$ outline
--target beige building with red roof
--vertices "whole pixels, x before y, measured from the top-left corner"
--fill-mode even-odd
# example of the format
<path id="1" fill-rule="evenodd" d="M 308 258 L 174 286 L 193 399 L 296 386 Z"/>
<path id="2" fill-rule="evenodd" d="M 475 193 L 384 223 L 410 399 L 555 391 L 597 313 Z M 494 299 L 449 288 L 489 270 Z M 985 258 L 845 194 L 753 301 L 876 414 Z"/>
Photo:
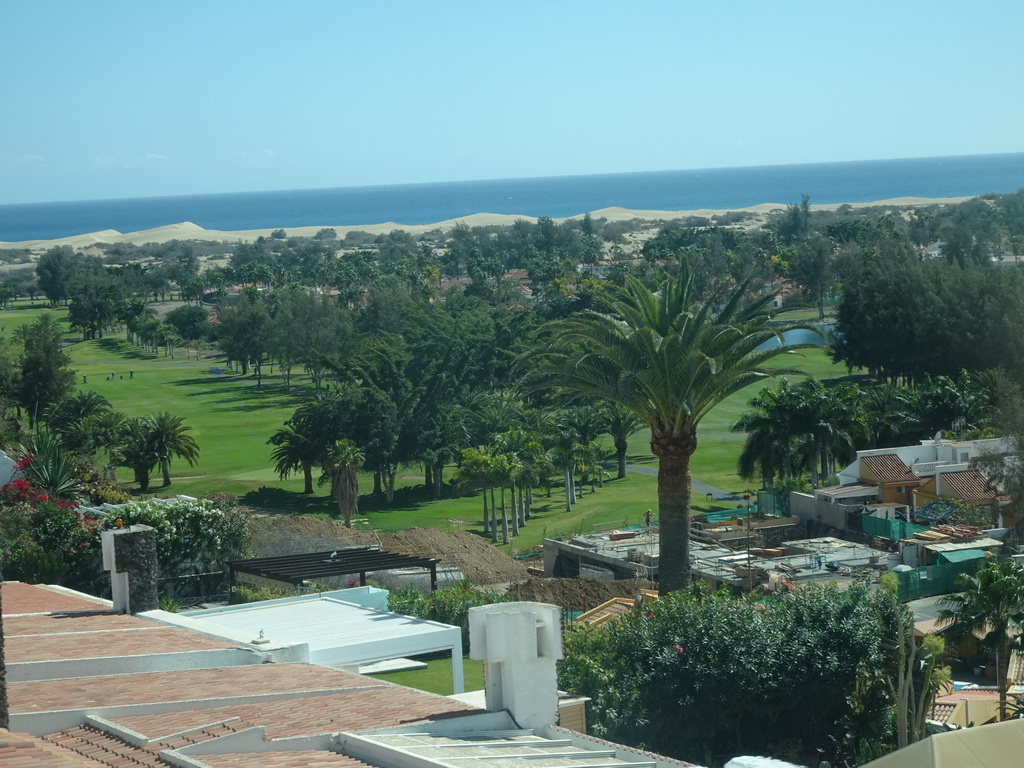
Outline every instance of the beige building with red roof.
<path id="1" fill-rule="evenodd" d="M 975 463 L 979 458 L 991 456 L 1011 457 L 1015 448 L 1011 440 L 999 439 L 968 441 L 937 440 L 922 441 L 919 445 L 858 451 L 855 461 L 838 473 L 840 485 L 820 490 L 817 494 L 844 501 L 848 498 L 868 499 L 886 504 L 903 504 L 915 511 L 937 499 L 953 499 L 973 505 L 993 507 L 998 512 L 1010 499 L 981 473 Z M 999 527 L 1011 525 L 1016 521 L 1007 519 Z"/>

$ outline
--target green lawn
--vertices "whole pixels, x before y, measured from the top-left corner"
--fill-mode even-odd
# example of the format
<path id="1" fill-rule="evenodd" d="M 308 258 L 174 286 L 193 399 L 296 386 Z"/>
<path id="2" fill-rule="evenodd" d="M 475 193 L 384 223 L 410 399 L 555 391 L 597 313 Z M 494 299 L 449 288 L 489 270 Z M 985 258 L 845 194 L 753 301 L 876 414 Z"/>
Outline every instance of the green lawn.
<path id="1" fill-rule="evenodd" d="M 221 358 L 190 359 L 182 348 L 172 360 L 161 351 L 155 355 L 127 342 L 122 334 L 84 342 L 69 331 L 65 348 L 76 371 L 78 388 L 100 393 L 118 409 L 132 416 L 167 411 L 186 418 L 201 449 L 199 463 L 192 468 L 179 459 L 172 463 L 172 485 L 164 490 L 155 472 L 150 491 L 159 495 L 222 492 L 238 494 L 244 502 L 264 512 L 336 516 L 336 509 L 325 488 L 310 496 L 303 495 L 299 476 L 280 481 L 273 469 L 267 440 L 309 395 L 304 377 L 293 377 L 294 389 L 285 389 L 278 371 L 269 372 L 260 388 L 252 377 L 224 370 Z M 588 530 L 599 524 L 621 521 L 637 523 L 648 508 L 656 508 L 656 477 L 631 472 L 625 479 L 608 481 L 593 494 L 587 487 L 571 512 L 566 513 L 564 491 L 556 484 L 550 498 L 536 491 L 533 518 L 510 547 L 522 553 L 540 544 L 543 537 Z M 372 478 L 365 474 L 360 480 L 364 492 L 356 525 L 388 532 L 415 526 L 482 532 L 482 499 L 479 493 L 456 499 L 433 500 L 425 490 L 418 469 L 410 467 L 397 479 L 395 501 L 389 509 L 381 496 L 367 494 Z M 751 398 L 766 383 L 753 386 L 727 399 L 704 420 L 699 430 L 699 446 L 693 462 L 694 477 L 726 490 L 740 492 L 752 484 L 740 480 L 734 470 L 744 438 L 729 431 Z M 845 376 L 845 369 L 832 363 L 823 350 L 811 349 L 787 359 L 784 364 L 823 379 Z M 3 334 L 9 336 L 17 326 L 49 310 L 63 318 L 66 310 L 50 310 L 42 303 L 22 301 L 0 315 Z M 630 442 L 629 462 L 655 468 L 647 434 L 637 434 Z M 695 510 L 700 511 L 724 506 L 695 495 Z M 124 469 L 118 477 L 129 487 L 130 473 Z"/>
<path id="2" fill-rule="evenodd" d="M 374 678 L 404 686 L 441 695 L 449 695 L 453 694 L 452 671 L 452 661 L 450 656 L 429 660 L 427 668 L 369 676 Z M 464 688 L 466 692 L 484 689 L 483 661 L 472 661 L 467 655 L 463 660 Z"/>

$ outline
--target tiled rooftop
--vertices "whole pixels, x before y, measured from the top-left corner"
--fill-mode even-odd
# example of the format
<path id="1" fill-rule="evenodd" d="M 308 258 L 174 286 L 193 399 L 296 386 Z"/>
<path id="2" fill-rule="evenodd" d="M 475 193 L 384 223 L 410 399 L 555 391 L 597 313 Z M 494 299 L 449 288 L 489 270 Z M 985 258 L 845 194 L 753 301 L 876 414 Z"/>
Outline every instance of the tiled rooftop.
<path id="1" fill-rule="evenodd" d="M 134 704 L 191 701 L 305 691 L 324 691 L 382 685 L 379 681 L 321 667 L 303 664 L 270 664 L 216 669 L 131 674 L 129 685 L 121 676 L 92 677 L 47 681 L 9 683 L 9 695 L 12 714 Z"/>
<path id="2" fill-rule="evenodd" d="M 113 736 L 91 726 L 81 726 L 46 736 L 45 740 L 76 754 L 96 761 L 106 766 L 145 766 L 151 768 L 166 768 L 166 764 L 159 757 L 159 749 L 151 747 L 136 747 L 117 737 Z"/>
<path id="3" fill-rule="evenodd" d="M 8 663 L 146 655 L 156 653 L 160 654 L 239 647 L 224 641 L 199 635 L 184 630 L 155 625 L 151 627 L 139 627 L 133 630 L 112 630 L 88 632 L 76 632 L 73 643 L 69 643 L 67 636 L 34 634 L 13 634 L 6 638 L 6 659 Z"/>
<path id="4" fill-rule="evenodd" d="M 877 455 L 860 457 L 862 480 L 864 474 L 863 469 L 867 468 L 880 483 L 887 485 L 902 485 L 919 486 L 921 481 L 897 455 L 892 454 Z"/>
<path id="5" fill-rule="evenodd" d="M 0 729 L 0 766 L 7 768 L 109 768 L 108 765 L 64 749 L 59 746 L 21 734 L 12 734 Z"/>
<path id="6" fill-rule="evenodd" d="M 366 764 L 354 758 L 339 754 L 325 751 L 306 750 L 305 751 L 235 754 L 205 755 L 200 759 L 211 768 L 298 768 L 335 768 L 342 766 L 349 768 L 369 768 Z"/>
<path id="7" fill-rule="evenodd" d="M 944 496 L 952 495 L 948 492 L 949 487 L 953 489 L 957 497 L 966 501 L 978 503 L 982 502 L 990 504 L 1000 498 L 996 490 L 992 488 L 987 479 L 976 470 L 968 470 L 949 472 L 943 472 L 937 481 Z"/>
<path id="8" fill-rule="evenodd" d="M 0 768 L 166 768 L 163 750 L 182 750 L 198 768 L 369 768 L 365 763 L 334 751 L 342 747 L 326 733 L 374 731 L 411 725 L 418 731 L 473 732 L 476 721 L 459 724 L 463 716 L 487 714 L 464 702 L 308 663 L 270 663 L 202 669 L 182 668 L 172 671 L 139 673 L 121 672 L 105 661 L 109 675 L 8 682 L 11 715 L 21 729 L 47 735 L 40 738 L 0 735 Z M 92 602 L 37 587 L 6 585 L 4 595 L 15 607 L 7 621 L 9 662 L 125 656 L 132 654 L 168 655 L 203 648 L 231 648 L 231 644 L 147 619 L 115 614 Z M 259 732 L 239 735 L 236 741 L 196 748 L 192 746 L 262 726 L 264 738 L 320 737 L 300 740 L 301 750 L 261 741 Z M 580 768 L 621 762 L 584 749 L 571 749 Z M 82 675 L 95 663 L 77 660 L 63 668 Z M 502 762 L 489 758 L 469 762 L 482 768 Z M 451 761 L 452 768 L 462 768 L 466 753 Z M 29 605 L 45 610 L 27 616 Z M 644 761 L 635 767 L 651 768 L 654 762 Z M 119 733 L 139 735 L 140 740 Z"/>
<path id="9" fill-rule="evenodd" d="M 155 739 L 177 732 L 196 728 L 235 717 L 252 724 L 265 726 L 267 738 L 281 738 L 313 734 L 388 727 L 460 714 L 474 713 L 480 710 L 452 699 L 385 683 L 378 683 L 378 688 L 346 691 L 309 697 L 292 696 L 251 703 L 230 704 L 218 707 L 152 715 L 111 718 L 119 725 Z"/>
<path id="10" fill-rule="evenodd" d="M 109 609 L 109 603 L 100 599 L 66 594 L 42 585 L 29 585 L 18 582 L 3 582 L 0 586 L 2 590 L 3 616 L 30 613 L 42 613 L 62 611 L 91 611 Z"/>
<path id="11" fill-rule="evenodd" d="M 936 701 L 929 714 L 929 719 L 943 723 L 947 722 L 949 718 L 953 713 L 959 702 L 942 702 Z"/>

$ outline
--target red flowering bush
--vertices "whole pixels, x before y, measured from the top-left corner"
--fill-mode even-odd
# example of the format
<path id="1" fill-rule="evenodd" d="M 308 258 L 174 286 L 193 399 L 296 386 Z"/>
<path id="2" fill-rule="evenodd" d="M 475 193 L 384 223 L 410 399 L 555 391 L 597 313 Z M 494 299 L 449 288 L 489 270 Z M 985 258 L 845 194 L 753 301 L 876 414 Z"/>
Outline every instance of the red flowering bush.
<path id="1" fill-rule="evenodd" d="M 74 503 L 54 498 L 34 486 L 25 477 L 19 477 L 0 487 L 0 554 L 5 578 L 34 582 L 58 583 L 86 590 L 94 588 L 99 572 L 99 522 L 78 514 Z M 24 469 L 31 461 L 31 456 L 18 462 L 18 469 Z"/>

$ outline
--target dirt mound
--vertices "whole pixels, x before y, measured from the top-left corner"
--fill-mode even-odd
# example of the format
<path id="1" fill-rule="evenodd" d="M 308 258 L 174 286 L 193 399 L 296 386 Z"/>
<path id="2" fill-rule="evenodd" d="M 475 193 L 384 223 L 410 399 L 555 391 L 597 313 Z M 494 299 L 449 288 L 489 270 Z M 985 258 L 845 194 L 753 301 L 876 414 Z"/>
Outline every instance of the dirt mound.
<path id="1" fill-rule="evenodd" d="M 432 557 L 440 559 L 443 566 L 459 568 L 469 581 L 478 585 L 488 585 L 520 581 L 529 577 L 525 567 L 485 539 L 470 532 L 447 532 L 434 529 L 409 528 L 392 534 L 381 534 L 381 544 L 385 549 L 406 554 Z"/>
<path id="2" fill-rule="evenodd" d="M 618 581 L 574 578 L 566 579 L 547 579 L 534 578 L 512 586 L 510 590 L 517 600 L 542 602 L 558 605 L 564 610 L 573 611 L 583 611 L 591 609 L 614 597 L 633 597 L 642 589 L 657 589 L 656 583 L 641 579 L 620 580 Z"/>
<path id="3" fill-rule="evenodd" d="M 328 550 L 341 546 L 378 545 L 387 551 L 440 559 L 442 567 L 456 567 L 475 585 L 488 585 L 521 581 L 528 578 L 526 568 L 484 539 L 470 532 L 450 532 L 421 528 L 411 528 L 391 534 L 345 528 L 341 523 L 299 515 L 296 516 L 259 518 L 254 521 L 253 544 L 257 558 Z"/>

